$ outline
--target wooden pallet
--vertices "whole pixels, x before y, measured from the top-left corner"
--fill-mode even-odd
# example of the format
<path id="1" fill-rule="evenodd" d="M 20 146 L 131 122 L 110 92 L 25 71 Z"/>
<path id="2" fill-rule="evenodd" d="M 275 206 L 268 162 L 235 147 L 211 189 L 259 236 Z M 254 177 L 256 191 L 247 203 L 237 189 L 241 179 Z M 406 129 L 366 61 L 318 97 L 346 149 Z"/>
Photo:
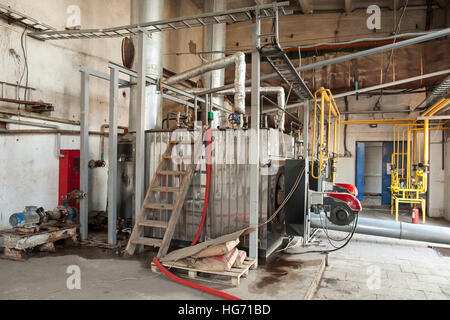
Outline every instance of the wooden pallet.
<path id="1" fill-rule="evenodd" d="M 77 241 L 76 225 L 53 225 L 52 224 L 40 226 L 39 231 L 32 232 L 19 229 L 5 231 L 1 233 L 3 240 L 4 251 L 1 257 L 12 260 L 23 261 L 27 259 L 26 251 L 34 248 L 38 248 L 41 251 L 55 252 L 54 242 L 64 239 L 72 238 L 73 241 Z"/>
<path id="2" fill-rule="evenodd" d="M 249 270 L 256 269 L 256 260 L 254 259 L 246 258 L 243 264 L 239 267 L 233 268 L 229 271 L 213 271 L 197 269 L 188 266 L 186 262 L 181 261 L 177 262 L 171 262 L 163 263 L 161 264 L 170 270 L 175 270 L 180 276 L 185 277 L 192 279 L 205 281 L 220 284 L 235 286 L 239 286 L 241 277 L 245 278 L 249 275 Z M 160 273 L 160 271 L 152 261 L 151 266 L 151 270 L 156 273 Z"/>

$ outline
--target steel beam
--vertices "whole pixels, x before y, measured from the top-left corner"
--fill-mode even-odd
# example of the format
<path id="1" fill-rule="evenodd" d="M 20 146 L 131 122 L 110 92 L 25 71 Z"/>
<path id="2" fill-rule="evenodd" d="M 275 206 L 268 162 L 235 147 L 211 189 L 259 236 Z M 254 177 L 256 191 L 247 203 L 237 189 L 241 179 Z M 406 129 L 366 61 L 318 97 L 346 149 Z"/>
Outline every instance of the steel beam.
<path id="1" fill-rule="evenodd" d="M 119 70 L 115 68 L 110 68 L 110 97 L 109 120 L 109 149 L 108 162 L 109 160 L 108 168 L 108 225 L 108 243 L 115 246 L 117 242 L 117 236 L 116 232 L 117 226 L 117 170 L 118 136 L 118 98 L 119 76 Z"/>
<path id="2" fill-rule="evenodd" d="M 88 237 L 88 218 L 89 187 L 89 170 L 88 166 L 89 158 L 89 79 L 90 75 L 87 71 L 82 69 L 81 72 L 81 99 L 80 122 L 80 190 L 88 195 L 86 198 L 80 199 L 80 230 L 81 240 L 86 240 Z"/>
<path id="3" fill-rule="evenodd" d="M 146 76 L 145 72 L 146 68 L 144 39 L 145 35 L 142 31 L 138 36 L 137 71 L 138 75 L 137 84 L 138 87 L 137 92 L 137 106 L 136 111 L 137 115 L 136 120 L 136 156 L 135 189 L 135 220 L 136 222 L 144 199 L 145 187 L 145 133 L 144 129 L 145 123 L 146 85 Z"/>
<path id="4" fill-rule="evenodd" d="M 261 59 L 259 50 L 260 46 L 260 40 L 259 35 L 261 31 L 261 23 L 259 13 L 257 10 L 252 27 L 252 40 L 253 44 L 252 59 L 252 77 L 251 112 L 250 159 L 250 227 L 256 230 L 250 234 L 249 251 L 249 256 L 254 259 L 258 259 L 258 235 L 259 213 L 259 191 L 260 169 L 260 112 L 260 69 Z"/>

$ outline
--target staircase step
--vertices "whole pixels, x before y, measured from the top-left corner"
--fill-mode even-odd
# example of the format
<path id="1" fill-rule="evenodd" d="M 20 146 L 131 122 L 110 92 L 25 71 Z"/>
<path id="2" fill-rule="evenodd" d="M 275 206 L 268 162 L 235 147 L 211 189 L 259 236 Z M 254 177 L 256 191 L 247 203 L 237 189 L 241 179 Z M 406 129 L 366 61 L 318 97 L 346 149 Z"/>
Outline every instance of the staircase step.
<path id="1" fill-rule="evenodd" d="M 165 176 L 165 175 L 169 175 L 178 176 L 185 175 L 188 173 L 184 171 L 160 171 L 162 172 L 158 172 L 158 175 Z"/>
<path id="2" fill-rule="evenodd" d="M 150 209 L 168 210 L 173 210 L 173 204 L 157 203 L 148 203 L 144 205 L 145 208 Z"/>
<path id="3" fill-rule="evenodd" d="M 153 187 L 151 190 L 155 192 L 162 192 L 173 193 L 180 192 L 180 188 L 178 187 Z"/>
<path id="4" fill-rule="evenodd" d="M 162 244 L 162 240 L 161 239 L 147 238 L 142 237 L 132 241 L 133 244 L 149 246 L 157 247 L 161 247 Z"/>
<path id="5" fill-rule="evenodd" d="M 166 229 L 168 226 L 168 221 L 151 220 L 147 220 L 145 221 L 139 222 L 139 226 L 146 227 L 150 227 L 161 228 Z"/>
<path id="6" fill-rule="evenodd" d="M 191 156 L 176 156 L 166 155 L 162 158 L 167 159 L 181 159 L 179 160 L 187 159 L 191 159 Z"/>
<path id="7" fill-rule="evenodd" d="M 173 140 L 168 142 L 171 144 L 193 144 L 196 142 L 192 140 Z"/>

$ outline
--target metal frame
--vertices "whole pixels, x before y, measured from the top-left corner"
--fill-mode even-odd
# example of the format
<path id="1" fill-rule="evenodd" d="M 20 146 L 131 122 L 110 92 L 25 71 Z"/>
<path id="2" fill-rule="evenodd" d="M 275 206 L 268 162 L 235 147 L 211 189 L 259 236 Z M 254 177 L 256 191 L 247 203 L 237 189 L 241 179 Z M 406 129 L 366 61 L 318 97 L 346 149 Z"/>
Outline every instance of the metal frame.
<path id="1" fill-rule="evenodd" d="M 275 8 L 285 15 L 292 14 L 292 11 L 288 11 L 283 8 L 289 5 L 289 1 L 282 2 L 269 4 L 217 12 L 201 14 L 197 15 L 137 24 L 101 29 L 75 30 L 48 31 L 32 33 L 29 35 L 44 41 L 48 40 L 81 39 L 106 38 L 125 37 L 136 35 L 143 33 L 150 35 L 155 32 L 159 32 L 192 28 L 226 23 L 229 24 L 253 20 L 253 15 L 256 11 L 261 12 L 262 18 L 273 18 Z"/>
<path id="2" fill-rule="evenodd" d="M 251 110 L 251 124 L 250 147 L 251 160 L 250 171 L 250 227 L 256 230 L 250 234 L 249 243 L 249 257 L 256 259 L 256 265 L 258 265 L 258 245 L 259 205 L 259 189 L 260 167 L 259 151 L 260 145 L 260 88 L 261 66 L 260 45 L 261 19 L 259 10 L 256 10 L 252 28 L 252 44 L 253 48 L 252 55 L 252 77 Z"/>
<path id="3" fill-rule="evenodd" d="M 121 79 L 119 74 L 137 78 L 138 94 L 138 111 L 140 121 L 138 122 L 136 138 L 136 189 L 135 216 L 139 213 L 145 191 L 145 179 L 144 175 L 145 165 L 145 133 L 143 129 L 144 125 L 145 96 L 146 86 L 158 84 L 155 79 L 145 76 L 144 46 L 139 45 L 138 52 L 139 63 L 137 72 L 113 63 L 109 62 L 110 75 L 84 67 L 80 69 L 82 75 L 81 80 L 80 139 L 80 189 L 87 194 L 89 190 L 89 170 L 88 166 L 89 158 L 89 101 L 90 97 L 89 82 L 91 76 L 110 82 L 109 119 L 109 159 L 117 159 L 118 125 L 118 89 L 131 86 L 137 84 L 132 82 Z M 116 203 L 117 195 L 117 161 L 110 161 L 108 172 L 108 244 L 116 245 L 117 209 Z M 196 109 L 198 103 L 206 103 L 206 99 L 166 84 L 161 84 L 161 88 L 190 99 L 194 99 L 194 104 L 168 94 L 163 94 L 163 98 Z M 88 198 L 80 199 L 80 231 L 82 241 L 88 238 Z M 143 42 L 145 34 L 140 32 L 139 42 Z M 142 197 L 142 201 L 138 201 L 139 192 Z"/>
<path id="4" fill-rule="evenodd" d="M 39 32 L 52 31 L 56 31 L 56 29 L 37 20 L 20 12 L 2 4 L 0 4 L 0 17 L 6 20 L 10 23 L 18 24 L 35 31 Z M 29 34 L 30 36 L 34 37 L 33 35 Z"/>

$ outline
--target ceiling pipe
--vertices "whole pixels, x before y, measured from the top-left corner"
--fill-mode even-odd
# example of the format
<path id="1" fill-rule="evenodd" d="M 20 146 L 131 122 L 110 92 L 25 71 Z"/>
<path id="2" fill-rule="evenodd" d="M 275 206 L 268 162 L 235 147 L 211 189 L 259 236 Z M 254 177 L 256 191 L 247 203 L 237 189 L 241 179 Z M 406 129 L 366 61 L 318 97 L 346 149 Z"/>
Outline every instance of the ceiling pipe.
<path id="1" fill-rule="evenodd" d="M 450 27 L 442 30 L 417 37 L 403 41 L 390 44 L 362 51 L 356 53 L 338 57 L 303 66 L 298 67 L 296 71 L 301 72 L 314 69 L 355 59 L 361 57 L 365 56 L 379 53 L 410 45 L 419 43 L 443 37 L 450 35 Z M 200 94 L 203 95 L 217 92 L 232 88 L 232 85 L 225 85 L 224 87 L 208 90 Z M 261 82 L 269 80 L 274 78 L 279 77 L 278 73 L 273 73 L 261 77 Z M 245 85 L 251 85 L 251 79 L 245 82 Z M 286 74 L 289 72 L 281 72 Z"/>
<path id="2" fill-rule="evenodd" d="M 235 108 L 235 112 L 241 114 L 245 114 L 245 84 L 246 70 L 245 53 L 239 52 L 230 56 L 207 63 L 200 66 L 176 75 L 167 79 L 166 82 L 169 86 L 204 74 L 211 71 L 216 70 L 223 69 L 233 65 L 235 66 L 235 77 L 234 88 L 235 92 L 234 96 Z M 223 90 L 217 90 L 218 92 Z"/>

